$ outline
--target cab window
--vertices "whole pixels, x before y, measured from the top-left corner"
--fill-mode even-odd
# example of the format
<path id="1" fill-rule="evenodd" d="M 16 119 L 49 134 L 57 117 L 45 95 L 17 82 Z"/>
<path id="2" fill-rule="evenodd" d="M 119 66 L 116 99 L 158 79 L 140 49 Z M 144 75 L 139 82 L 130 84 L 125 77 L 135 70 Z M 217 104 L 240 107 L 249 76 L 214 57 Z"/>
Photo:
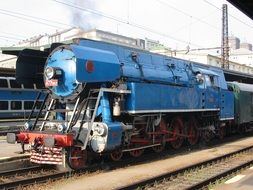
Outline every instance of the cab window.
<path id="1" fill-rule="evenodd" d="M 219 87 L 218 78 L 217 76 L 209 75 L 205 75 L 205 82 L 207 87 Z"/>
<path id="2" fill-rule="evenodd" d="M 211 80 L 209 75 L 205 75 L 205 81 L 206 87 L 212 86 L 211 85 Z"/>
<path id="3" fill-rule="evenodd" d="M 210 78 L 211 86 L 218 87 L 219 87 L 218 78 L 217 76 L 210 76 Z"/>

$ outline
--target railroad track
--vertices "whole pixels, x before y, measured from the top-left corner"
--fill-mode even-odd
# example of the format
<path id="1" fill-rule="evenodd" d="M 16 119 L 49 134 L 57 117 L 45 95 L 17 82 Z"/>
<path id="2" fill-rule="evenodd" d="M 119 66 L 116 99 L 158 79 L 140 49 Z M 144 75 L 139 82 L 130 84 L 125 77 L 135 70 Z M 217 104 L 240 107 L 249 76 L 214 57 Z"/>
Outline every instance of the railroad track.
<path id="1" fill-rule="evenodd" d="M 253 146 L 248 147 L 235 152 L 231 153 L 212 159 L 196 164 L 174 171 L 163 174 L 147 179 L 125 186 L 118 188 L 118 190 L 142 189 L 146 189 L 150 190 L 157 189 L 175 190 L 176 189 L 202 189 L 207 187 L 211 184 L 218 180 L 223 178 L 229 176 L 234 173 L 250 166 L 253 164 Z"/>
<path id="2" fill-rule="evenodd" d="M 0 189 L 15 189 L 16 187 L 23 186 L 36 183 L 36 181 L 40 182 L 44 180 L 46 180 L 50 179 L 45 176 L 51 176 L 52 174 L 56 175 L 57 170 L 48 167 L 36 166 L 29 166 L 31 167 L 21 168 L 5 171 L 0 172 Z"/>
<path id="3" fill-rule="evenodd" d="M 130 166 L 154 161 L 159 160 L 162 158 L 168 158 L 175 155 L 179 152 L 176 150 L 171 150 L 171 149 L 158 154 L 152 152 L 144 155 L 138 158 L 127 157 L 121 161 L 115 162 L 110 162 L 102 160 L 95 160 L 99 164 L 94 164 L 82 170 L 77 171 L 65 172 L 61 172 L 54 169 L 48 170 L 51 168 L 44 168 L 36 166 L 25 169 L 19 170 L 21 169 L 11 171 L 1 172 L 0 173 L 0 189 L 14 189 L 20 187 L 31 185 L 38 183 L 43 183 L 49 181 L 58 180 L 58 179 L 71 177 L 74 175 L 81 175 L 85 173 L 95 172 L 99 170 L 111 170 Z M 183 147 L 180 151 L 180 154 L 185 153 L 186 155 L 189 151 L 188 147 Z M 200 148 L 196 147 L 192 149 L 198 150 Z M 227 141 L 231 141 L 236 140 L 233 138 Z M 20 176 L 18 177 L 11 177 L 13 176 Z M 27 172 L 30 175 L 26 175 Z M 1 179 L 6 179 L 4 180 L 1 181 Z"/>
<path id="4" fill-rule="evenodd" d="M 55 169 L 51 169 L 48 173 L 46 169 L 38 166 L 20 169 L 2 172 L 0 172 L 0 189 L 14 189 L 18 187 L 22 187 L 32 185 L 38 183 L 43 183 L 48 181 L 48 180 L 52 181 L 63 178 L 68 178 L 74 176 L 81 175 L 87 173 L 95 172 L 99 170 L 112 170 L 117 168 L 126 167 L 130 165 L 133 165 L 150 161 L 157 159 L 157 155 L 154 153 L 135 159 L 137 158 L 132 158 L 124 160 L 117 162 L 105 162 L 102 160 L 98 160 L 99 164 L 93 164 L 90 166 L 84 169 L 77 171 L 64 171 L 62 172 Z"/>
<path id="5" fill-rule="evenodd" d="M 88 172 L 95 172 L 99 170 L 111 170 L 138 164 L 158 160 L 165 157 L 170 156 L 177 154 L 177 151 L 173 150 L 169 150 L 164 152 L 159 155 L 155 153 L 144 154 L 143 156 L 138 158 L 126 157 L 127 158 L 117 162 L 105 161 L 100 159 L 95 161 L 99 164 L 94 164 L 82 170 L 76 171 L 66 172 L 62 172 L 54 170 L 54 172 L 50 173 L 46 173 L 43 171 L 40 175 L 38 174 L 41 168 L 42 167 L 30 167 L 27 169 L 20 169 L 2 172 L 0 172 L 0 184 L 0 189 L 14 189 L 20 187 L 32 185 L 38 183 L 43 183 L 49 180 L 53 181 L 58 179 L 71 177 L 74 175 L 81 175 Z M 189 148 L 185 147 L 185 149 L 181 150 L 180 153 L 184 152 L 187 153 Z M 23 176 L 22 178 L 18 177 L 18 179 L 12 176 Z M 1 182 L 1 179 L 6 179 L 5 181 L 3 180 Z M 30 175 L 26 175 L 27 172 Z M 9 182 L 8 179 L 12 179 Z M 30 168 L 31 172 L 29 173 Z"/>

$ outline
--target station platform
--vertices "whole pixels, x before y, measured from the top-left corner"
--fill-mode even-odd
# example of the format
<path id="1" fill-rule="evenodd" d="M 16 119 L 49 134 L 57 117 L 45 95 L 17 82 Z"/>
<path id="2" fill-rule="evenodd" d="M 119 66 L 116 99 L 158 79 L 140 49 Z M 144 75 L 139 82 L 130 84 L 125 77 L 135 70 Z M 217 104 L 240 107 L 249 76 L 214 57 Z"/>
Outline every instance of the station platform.
<path id="1" fill-rule="evenodd" d="M 235 176 L 228 180 L 223 184 L 216 187 L 215 190 L 252 190 L 253 188 L 253 167 L 250 168 Z"/>
<path id="2" fill-rule="evenodd" d="M 6 141 L 5 137 L 0 137 L 0 147 L 1 145 L 0 152 L 0 162 L 8 161 L 9 160 L 13 160 L 21 158 L 25 158 L 29 156 L 29 153 L 22 153 L 21 145 L 19 144 L 8 144 Z M 27 148 L 26 146 L 25 148 Z"/>

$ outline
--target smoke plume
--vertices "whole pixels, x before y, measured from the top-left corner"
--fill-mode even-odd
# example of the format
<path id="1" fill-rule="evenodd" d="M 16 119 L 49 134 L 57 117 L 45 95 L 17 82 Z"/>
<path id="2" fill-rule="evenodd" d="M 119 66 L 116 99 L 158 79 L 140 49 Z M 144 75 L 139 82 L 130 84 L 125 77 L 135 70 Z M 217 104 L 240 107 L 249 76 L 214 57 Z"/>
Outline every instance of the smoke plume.
<path id="1" fill-rule="evenodd" d="M 72 19 L 71 19 L 73 25 L 82 29 L 85 31 L 96 28 L 96 23 L 99 18 L 100 17 L 90 12 L 83 10 L 74 8 L 70 8 Z M 73 5 L 84 9 L 95 10 L 96 10 L 97 6 L 97 4 L 95 0 L 73 0 Z"/>

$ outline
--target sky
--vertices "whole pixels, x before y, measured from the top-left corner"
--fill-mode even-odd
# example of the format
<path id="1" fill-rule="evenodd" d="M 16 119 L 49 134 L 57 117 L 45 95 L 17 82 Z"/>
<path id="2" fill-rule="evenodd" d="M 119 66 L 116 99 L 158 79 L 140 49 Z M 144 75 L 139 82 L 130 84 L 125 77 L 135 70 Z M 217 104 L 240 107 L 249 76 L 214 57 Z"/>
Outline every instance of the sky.
<path id="1" fill-rule="evenodd" d="M 9 46 L 16 43 L 21 40 L 27 39 L 31 37 L 46 33 L 50 34 L 71 27 L 80 27 L 86 30 L 95 28 L 135 38 L 147 38 L 157 40 L 164 45 L 173 49 L 185 49 L 188 45 L 191 49 L 196 48 L 219 47 L 221 44 L 221 27 L 222 23 L 221 14 L 222 16 L 221 8 L 224 3 L 228 4 L 228 28 L 229 34 L 240 38 L 241 42 L 246 42 L 253 43 L 253 21 L 234 7 L 224 0 L 42 0 L 10 0 L 6 1 L 2 0 L 0 3 L 0 20 L 1 24 L 0 31 L 0 46 Z"/>

